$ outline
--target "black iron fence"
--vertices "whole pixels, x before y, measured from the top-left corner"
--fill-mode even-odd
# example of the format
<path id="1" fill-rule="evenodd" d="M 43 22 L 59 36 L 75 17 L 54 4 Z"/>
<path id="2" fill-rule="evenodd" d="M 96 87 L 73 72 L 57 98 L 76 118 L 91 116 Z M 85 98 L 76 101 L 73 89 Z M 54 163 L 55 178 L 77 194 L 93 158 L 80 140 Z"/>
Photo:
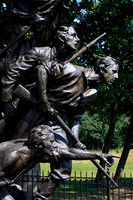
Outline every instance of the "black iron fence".
<path id="1" fill-rule="evenodd" d="M 124 177 L 119 180 L 119 186 L 118 188 L 113 185 L 105 178 L 96 180 L 92 172 L 92 177 L 88 177 L 86 172 L 86 176 L 82 176 L 82 172 L 79 177 L 77 176 L 75 171 L 75 175 L 64 182 L 62 182 L 53 194 L 50 199 L 53 200 L 133 200 L 133 178 L 131 173 L 130 177 L 126 177 L 126 175 L 124 175 Z M 26 174 L 23 178 L 22 177 L 21 184 L 23 188 L 28 194 L 31 199 L 32 195 L 42 183 L 43 183 L 47 176 L 43 173 L 40 177 L 39 173 L 35 175 L 34 176 L 32 172 L 29 173 L 31 174 Z"/>

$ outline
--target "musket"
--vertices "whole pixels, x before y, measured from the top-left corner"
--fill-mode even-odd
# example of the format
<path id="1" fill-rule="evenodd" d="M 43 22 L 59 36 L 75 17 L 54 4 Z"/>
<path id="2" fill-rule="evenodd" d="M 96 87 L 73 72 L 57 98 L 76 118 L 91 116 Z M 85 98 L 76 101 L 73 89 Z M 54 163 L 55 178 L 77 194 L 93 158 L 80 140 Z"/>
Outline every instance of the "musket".
<path id="1" fill-rule="evenodd" d="M 30 26 L 24 30 L 21 34 L 8 45 L 0 52 L 0 57 L 2 55 L 11 47 L 22 37 L 30 30 L 31 26 Z"/>
<path id="2" fill-rule="evenodd" d="M 11 47 L 20 39 L 31 29 L 32 25 L 31 23 L 31 26 L 29 26 L 17 37 L 11 42 L 10 43 L 9 45 L 8 45 L 4 48 L 3 49 L 0 53 L 0 57 L 1 56 Z M 39 7 L 34 11 L 29 13 L 25 13 L 25 16 L 29 16 L 34 14 L 48 7 L 50 3 L 49 1 L 48 3 L 47 3 L 44 5 Z M 59 17 L 63 18 L 67 9 L 68 9 L 65 5 L 64 8 L 65 8 L 61 14 L 61 16 Z M 56 2 L 56 6 L 58 3 L 60 2 Z"/>
<path id="3" fill-rule="evenodd" d="M 20 84 L 13 92 L 13 94 L 20 98 L 21 99 L 27 100 L 28 101 L 34 104 L 35 105 L 39 105 L 39 100 L 32 95 L 29 90 L 28 90 Z M 55 114 L 54 116 L 60 125 L 63 129 L 64 130 L 68 133 L 69 133 L 69 134 L 74 141 L 75 143 L 79 143 L 80 141 L 78 139 L 72 132 L 68 127 L 66 124 L 61 118 L 58 114 Z"/>
<path id="4" fill-rule="evenodd" d="M 100 169 L 105 176 L 110 180 L 111 180 L 112 183 L 117 187 L 118 187 L 118 184 L 112 179 L 114 178 L 111 178 L 107 172 L 105 170 L 96 160 L 92 159 L 91 161 L 96 167 Z"/>
<path id="5" fill-rule="evenodd" d="M 30 91 L 25 88 L 21 85 L 19 85 L 14 91 L 13 93 L 17 96 L 21 98 L 25 99 L 30 102 L 36 105 L 40 104 L 39 103 L 39 100 L 34 97 L 33 96 L 30 92 Z M 70 129 L 61 118 L 58 114 L 54 114 L 56 115 L 53 115 L 59 124 L 63 129 L 65 132 L 66 130 L 66 134 L 67 132 L 71 138 L 77 143 L 80 143 L 79 138 L 78 140 L 78 136 L 77 138 Z M 100 164 L 95 160 L 94 159 L 92 160 L 91 158 L 91 161 L 96 167 L 100 169 L 107 178 L 110 179 L 113 184 L 117 187 L 118 187 L 117 183 L 113 180 Z"/>
<path id="6" fill-rule="evenodd" d="M 81 49 L 73 55 L 70 59 L 65 62 L 66 63 L 71 62 L 83 53 L 87 50 L 93 45 L 100 39 L 105 35 L 106 35 L 105 31 L 104 33 L 92 41 Z"/>

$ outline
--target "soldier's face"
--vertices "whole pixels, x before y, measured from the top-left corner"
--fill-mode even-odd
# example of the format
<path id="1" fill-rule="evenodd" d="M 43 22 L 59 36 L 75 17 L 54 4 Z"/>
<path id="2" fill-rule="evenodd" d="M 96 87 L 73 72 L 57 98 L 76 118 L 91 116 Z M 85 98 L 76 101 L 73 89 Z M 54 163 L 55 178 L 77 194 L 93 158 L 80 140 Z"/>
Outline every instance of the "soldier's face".
<path id="1" fill-rule="evenodd" d="M 78 41 L 79 41 L 79 39 L 75 30 L 73 27 L 69 27 L 69 29 L 67 33 L 66 32 L 65 41 L 66 46 L 74 50 L 76 49 Z"/>
<path id="2" fill-rule="evenodd" d="M 104 81 L 108 84 L 111 85 L 118 77 L 118 65 L 114 64 L 112 64 L 110 65 L 102 71 Z"/>

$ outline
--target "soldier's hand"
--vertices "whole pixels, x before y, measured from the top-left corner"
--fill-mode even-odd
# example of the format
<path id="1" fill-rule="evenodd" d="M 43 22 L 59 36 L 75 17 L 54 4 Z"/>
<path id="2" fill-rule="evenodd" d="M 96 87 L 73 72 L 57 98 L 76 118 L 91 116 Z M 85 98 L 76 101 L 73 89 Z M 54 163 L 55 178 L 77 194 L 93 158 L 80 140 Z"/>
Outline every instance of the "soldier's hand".
<path id="1" fill-rule="evenodd" d="M 117 158 L 121 158 L 120 157 L 114 154 L 107 154 L 101 153 L 97 153 L 98 159 L 99 159 L 105 162 L 108 167 L 111 167 L 113 165 L 114 161 L 113 157 Z"/>
<path id="2" fill-rule="evenodd" d="M 55 116 L 59 113 L 54 109 L 55 108 L 49 107 L 47 110 L 49 114 L 49 115 L 54 116 Z"/>
<path id="3" fill-rule="evenodd" d="M 49 115 L 54 116 L 58 114 L 56 110 L 53 108 L 49 102 L 47 102 L 46 107 L 46 109 Z"/>
<path id="4" fill-rule="evenodd" d="M 73 147 L 78 148 L 84 150 L 86 150 L 87 149 L 85 145 L 83 143 L 79 142 L 73 145 L 75 146 Z"/>
<path id="5" fill-rule="evenodd" d="M 53 108 L 49 102 L 45 102 L 44 104 L 44 102 L 40 102 L 39 107 L 39 108 L 41 111 L 46 112 L 47 111 L 49 115 L 53 116 L 56 115 L 57 115 L 57 111 Z"/>

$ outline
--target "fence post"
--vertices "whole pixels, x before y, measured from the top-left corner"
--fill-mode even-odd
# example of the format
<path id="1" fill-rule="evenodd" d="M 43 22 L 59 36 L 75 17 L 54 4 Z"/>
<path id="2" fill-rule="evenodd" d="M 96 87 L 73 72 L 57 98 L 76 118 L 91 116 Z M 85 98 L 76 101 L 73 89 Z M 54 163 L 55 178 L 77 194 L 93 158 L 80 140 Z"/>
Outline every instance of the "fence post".
<path id="1" fill-rule="evenodd" d="M 107 200 L 110 200 L 110 181 L 107 177 Z M 108 167 L 107 172 L 109 176 L 110 174 L 109 168 Z"/>

